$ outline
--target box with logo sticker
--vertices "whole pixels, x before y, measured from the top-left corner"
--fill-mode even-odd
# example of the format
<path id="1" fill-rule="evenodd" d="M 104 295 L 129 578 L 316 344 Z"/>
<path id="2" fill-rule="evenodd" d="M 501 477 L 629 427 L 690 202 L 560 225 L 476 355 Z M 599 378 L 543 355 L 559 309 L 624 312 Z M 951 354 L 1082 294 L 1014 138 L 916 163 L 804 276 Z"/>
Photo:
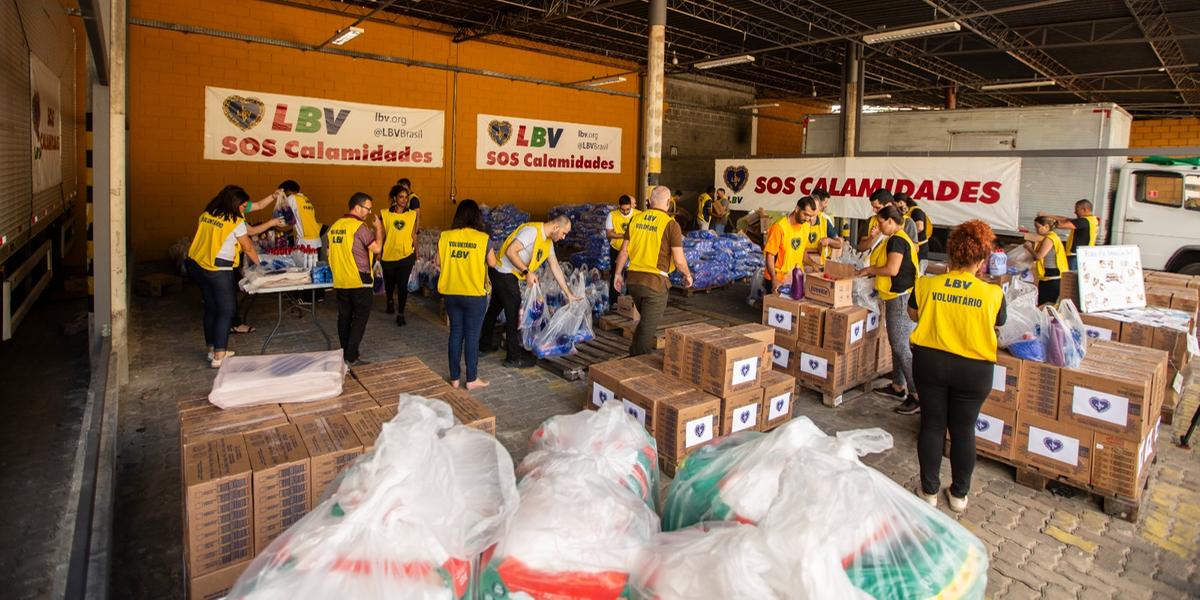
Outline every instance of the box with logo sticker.
<path id="1" fill-rule="evenodd" d="M 695 390 L 695 388 L 687 383 L 662 373 L 655 374 L 642 376 L 622 383 L 619 387 L 619 396 L 626 413 L 632 416 L 645 427 L 652 436 L 656 434 L 656 417 L 658 405 L 661 401 Z"/>
<path id="2" fill-rule="evenodd" d="M 622 383 L 639 377 L 656 374 L 655 370 L 643 362 L 629 358 L 623 358 L 604 362 L 593 365 L 588 369 L 588 392 L 584 402 L 584 408 L 596 410 L 608 401 L 619 401 L 620 395 L 623 391 Z"/>
<path id="3" fill-rule="evenodd" d="M 658 404 L 655 417 L 657 433 L 656 437 L 660 458 L 676 464 L 697 448 L 718 436 L 721 418 L 721 399 L 717 397 L 698 390 L 691 390 L 686 393 L 662 400 Z"/>
<path id="4" fill-rule="evenodd" d="M 844 354 L 864 343 L 868 310 L 855 306 L 836 308 L 825 311 L 824 336 L 822 347 Z"/>
<path id="5" fill-rule="evenodd" d="M 806 273 L 805 278 L 805 295 L 806 299 L 836 308 L 853 305 L 852 290 L 855 277 L 851 276 L 839 277 L 826 271 L 825 273 Z"/>
<path id="6" fill-rule="evenodd" d="M 1063 369 L 1059 400 L 1059 420 L 1132 440 L 1142 440 L 1160 413 L 1166 382 L 1166 355 L 1164 351 L 1105 342 L 1095 343 L 1078 369 Z"/>
<path id="7" fill-rule="evenodd" d="M 771 353 L 771 366 L 773 371 L 783 374 L 794 374 L 796 371 L 795 346 L 795 342 L 778 342 L 771 345 L 769 349 Z"/>
<path id="8" fill-rule="evenodd" d="M 1013 459 L 1015 452 L 1015 440 L 1017 412 L 1013 410 L 990 408 L 984 406 L 976 420 L 975 433 L 976 448 L 979 453 L 1009 460 Z"/>
<path id="9" fill-rule="evenodd" d="M 984 404 L 984 408 L 991 408 L 995 410 L 1016 410 L 1019 403 L 1020 380 L 1022 369 L 1021 360 L 1002 350 L 997 352 L 997 360 L 994 367 L 992 388 Z"/>
<path id="10" fill-rule="evenodd" d="M 697 323 L 676 327 L 666 330 L 666 343 L 663 356 L 664 362 L 663 371 L 677 378 L 684 378 L 684 372 L 690 367 L 695 366 L 694 354 L 700 343 L 696 338 L 722 331 L 721 329 L 713 325 L 705 323 Z"/>
<path id="11" fill-rule="evenodd" d="M 775 329 L 776 338 L 782 340 L 793 340 L 797 339 L 803 301 L 794 300 L 789 297 L 776 294 L 769 294 L 764 296 L 763 303 L 762 324 Z"/>
<path id="12" fill-rule="evenodd" d="M 731 393 L 747 390 L 757 386 L 760 374 L 759 363 L 767 351 L 767 344 L 735 333 L 728 334 L 705 342 L 703 352 L 704 376 L 698 381 L 684 377 L 684 380 L 698 385 L 700 389 L 720 397 L 725 397 Z"/>
<path id="13" fill-rule="evenodd" d="M 1158 437 L 1158 426 L 1161 422 L 1160 416 L 1145 439 L 1137 441 L 1102 433 L 1095 434 L 1091 484 L 1097 489 L 1110 492 L 1137 501 L 1140 497 L 1150 470 L 1150 466 L 1157 449 Z"/>
<path id="14" fill-rule="evenodd" d="M 876 339 L 881 335 L 886 335 L 885 318 L 883 311 L 869 311 L 866 318 L 865 338 L 869 342 Z"/>
<path id="15" fill-rule="evenodd" d="M 725 331 L 745 336 L 758 341 L 763 342 L 765 346 L 762 358 L 759 362 L 759 366 L 760 374 L 770 370 L 772 367 L 772 353 L 771 348 L 775 343 L 775 330 L 768 326 L 757 323 L 745 323 L 737 326 L 727 328 Z"/>
<path id="16" fill-rule="evenodd" d="M 1121 327 L 1121 321 L 1101 314 L 1084 313 L 1080 315 L 1084 324 L 1087 337 L 1089 342 L 1102 341 L 1118 341 L 1120 337 Z"/>
<path id="17" fill-rule="evenodd" d="M 841 354 L 817 346 L 797 345 L 797 380 L 806 387 L 830 393 L 836 393 L 844 390 L 850 382 L 850 356 Z"/>
<path id="18" fill-rule="evenodd" d="M 772 371 L 762 377 L 764 404 L 764 409 L 761 416 L 763 424 L 762 431 L 769 431 L 791 419 L 796 389 L 796 377 Z"/>
<path id="19" fill-rule="evenodd" d="M 1029 465 L 1049 474 L 1062 477 L 1074 483 L 1085 485 L 1090 484 L 1094 434 L 1091 430 L 1074 425 L 1018 412 L 1016 443 L 1013 460 L 1019 465 Z"/>
<path id="20" fill-rule="evenodd" d="M 720 435 L 727 435 L 743 431 L 760 431 L 762 427 L 762 415 L 764 391 L 760 386 L 752 389 L 731 394 L 722 400 L 722 414 Z"/>
<path id="21" fill-rule="evenodd" d="M 1059 395 L 1062 369 L 1051 364 L 1033 361 L 1021 360 L 1020 388 L 1018 396 L 1018 412 L 1024 414 L 1030 414 L 1053 420 L 1058 418 Z"/>

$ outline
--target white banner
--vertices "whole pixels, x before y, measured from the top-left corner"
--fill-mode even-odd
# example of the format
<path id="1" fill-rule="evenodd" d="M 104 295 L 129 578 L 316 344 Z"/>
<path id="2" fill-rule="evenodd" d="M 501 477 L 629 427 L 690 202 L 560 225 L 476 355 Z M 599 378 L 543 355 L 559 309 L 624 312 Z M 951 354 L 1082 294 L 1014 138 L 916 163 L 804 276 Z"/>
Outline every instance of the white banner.
<path id="1" fill-rule="evenodd" d="M 935 225 L 954 225 L 970 219 L 982 219 L 994 228 L 1016 231 L 1018 223 L 1021 158 L 984 158 L 860 157 L 856 158 L 729 159 L 715 160 L 715 187 L 728 190 L 734 210 L 752 210 L 761 207 L 774 211 L 786 211 L 794 208 L 796 201 L 818 187 L 828 190 L 832 197 L 828 213 L 841 217 L 868 218 L 872 213 L 867 198 L 874 190 L 882 188 L 911 195 L 928 214 Z"/>
<path id="2" fill-rule="evenodd" d="M 571 123 L 482 114 L 477 114 L 476 169 L 485 169 L 563 172 L 620 173 L 622 129 L 597 125 Z"/>
<path id="3" fill-rule="evenodd" d="M 32 151 L 33 159 L 32 172 L 33 194 L 44 191 L 62 183 L 61 150 L 62 129 L 61 125 L 60 80 L 36 55 L 30 54 L 30 73 L 32 100 L 31 119 Z"/>
<path id="4" fill-rule="evenodd" d="M 443 166 L 444 111 L 385 106 L 210 87 L 206 87 L 204 159 L 217 160 L 372 166 L 394 166 L 436 168 Z"/>

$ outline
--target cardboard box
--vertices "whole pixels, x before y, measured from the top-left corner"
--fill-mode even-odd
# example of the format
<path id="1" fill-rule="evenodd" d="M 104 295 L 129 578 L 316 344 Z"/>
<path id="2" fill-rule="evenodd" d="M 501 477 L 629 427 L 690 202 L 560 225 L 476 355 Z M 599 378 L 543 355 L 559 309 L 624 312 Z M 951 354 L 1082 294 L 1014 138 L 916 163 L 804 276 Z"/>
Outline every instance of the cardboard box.
<path id="1" fill-rule="evenodd" d="M 1059 407 L 1059 420 L 1080 426 L 1134 440 L 1142 439 L 1148 427 L 1158 416 L 1153 404 L 1153 380 L 1135 373 L 1126 374 L 1124 370 L 1113 369 L 1113 365 L 1100 369 L 1086 369 L 1081 364 L 1081 369 L 1063 369 Z"/>
<path id="2" fill-rule="evenodd" d="M 289 420 L 294 423 L 306 418 L 342 414 L 353 411 L 379 407 L 378 403 L 367 393 L 364 391 L 354 395 L 313 402 L 288 403 L 280 406 Z"/>
<path id="3" fill-rule="evenodd" d="M 989 408 L 985 407 L 981 411 L 976 421 L 975 434 L 977 452 L 1011 461 L 1015 453 L 1015 440 L 1017 412 L 1013 410 L 1009 410 Z"/>
<path id="4" fill-rule="evenodd" d="M 1086 329 L 1086 334 L 1089 342 L 1100 341 L 1119 341 L 1122 322 L 1108 317 L 1097 314 L 1080 314 Z"/>
<path id="5" fill-rule="evenodd" d="M 677 463 L 697 448 L 713 439 L 717 436 L 721 418 L 721 400 L 717 397 L 698 390 L 694 390 L 659 402 L 655 415 L 659 456 L 666 461 Z"/>
<path id="6" fill-rule="evenodd" d="M 1072 271 L 1062 272 L 1060 279 L 1060 301 L 1070 299 L 1078 306 L 1080 301 L 1079 296 L 1078 277 L 1077 272 Z"/>
<path id="7" fill-rule="evenodd" d="M 244 436 L 253 473 L 254 538 L 256 555 L 261 552 L 278 536 L 308 513 L 311 506 L 312 484 L 310 458 L 297 427 L 291 424 L 248 433 Z"/>
<path id="8" fill-rule="evenodd" d="M 251 559 L 255 553 L 252 495 L 252 469 L 246 444 L 242 435 L 233 435 L 185 446 L 182 453 L 185 549 L 189 577 L 199 577 Z"/>
<path id="9" fill-rule="evenodd" d="M 372 451 L 383 425 L 396 415 L 397 405 L 362 410 L 346 413 L 344 416 L 362 445 L 365 453 Z"/>
<path id="10" fill-rule="evenodd" d="M 666 339 L 663 358 L 664 362 L 663 371 L 678 378 L 682 378 L 684 366 L 689 363 L 687 356 L 692 338 L 704 334 L 720 331 L 719 327 L 706 323 L 697 323 L 666 329 Z"/>
<path id="11" fill-rule="evenodd" d="M 1011 284 L 1012 276 L 1007 274 L 997 276 L 981 273 L 978 278 L 983 282 L 999 286 L 1006 294 Z"/>
<path id="12" fill-rule="evenodd" d="M 794 344 L 789 344 L 783 345 L 777 344 L 773 344 L 770 348 L 771 354 L 771 365 L 773 371 L 785 374 L 791 374 L 795 373 L 796 366 L 794 348 Z"/>
<path id="13" fill-rule="evenodd" d="M 1154 286 L 1147 286 L 1145 290 L 1145 296 L 1146 306 L 1168 308 L 1170 308 L 1172 294 L 1170 290 Z"/>
<path id="14" fill-rule="evenodd" d="M 798 324 L 802 316 L 801 309 L 803 301 L 794 300 L 788 297 L 775 294 L 764 295 L 763 303 L 762 324 L 772 327 L 776 330 L 776 339 L 785 340 L 797 340 L 799 332 Z"/>
<path id="15" fill-rule="evenodd" d="M 1119 341 L 1122 343 L 1145 347 L 1151 347 L 1155 328 L 1153 325 L 1133 322 L 1123 322 Z"/>
<path id="16" fill-rule="evenodd" d="M 715 330 L 690 335 L 685 338 L 681 355 L 683 359 L 676 361 L 668 356 L 664 356 L 664 373 L 671 376 L 700 386 L 706 375 L 706 359 L 709 343 L 721 340 L 729 335 L 722 329 L 713 329 Z"/>
<path id="17" fill-rule="evenodd" d="M 317 506 L 320 498 L 341 472 L 350 467 L 363 453 L 363 445 L 343 415 L 322 416 L 308 417 L 296 425 L 311 462 L 310 508 Z"/>
<path id="18" fill-rule="evenodd" d="M 646 354 L 635 357 L 635 360 L 642 363 L 656 371 L 663 371 L 664 365 L 664 357 L 660 354 Z"/>
<path id="19" fill-rule="evenodd" d="M 865 338 L 869 342 L 882 335 L 886 335 L 885 318 L 883 311 L 868 311 L 866 319 Z"/>
<path id="20" fill-rule="evenodd" d="M 949 267 L 945 262 L 935 261 L 928 261 L 926 268 L 925 275 L 935 275 L 944 274 L 949 272 Z"/>
<path id="21" fill-rule="evenodd" d="M 824 343 L 820 345 L 827 349 L 844 354 L 849 352 L 852 348 L 862 345 L 865 339 L 868 311 L 863 308 L 855 306 L 848 306 L 825 311 L 824 336 Z"/>
<path id="22" fill-rule="evenodd" d="M 226 597 L 239 577 L 249 565 L 251 561 L 244 561 L 239 563 L 223 567 L 205 575 L 193 576 L 189 573 L 187 588 L 187 600 L 220 600 Z"/>
<path id="23" fill-rule="evenodd" d="M 622 295 L 618 297 L 617 308 L 617 313 L 622 316 L 629 318 L 634 321 L 640 321 L 640 315 L 634 302 L 632 296 L 626 295 Z"/>
<path id="24" fill-rule="evenodd" d="M 1145 439 L 1138 441 L 1103 433 L 1095 433 L 1091 484 L 1095 488 L 1113 493 L 1134 501 L 1139 500 L 1150 470 L 1151 461 L 1157 449 L 1157 425 L 1162 419 L 1158 417 L 1152 431 Z"/>
<path id="25" fill-rule="evenodd" d="M 1016 358 L 1004 351 L 999 351 L 994 369 L 992 389 L 984 403 L 984 408 L 990 408 L 997 411 L 1016 411 L 1020 401 L 1020 379 L 1022 371 L 1021 360 Z"/>
<path id="26" fill-rule="evenodd" d="M 745 336 L 758 341 L 763 342 L 765 346 L 763 355 L 759 362 L 759 366 L 760 374 L 772 369 L 773 355 L 771 348 L 775 343 L 775 329 L 771 327 L 757 323 L 746 323 L 737 326 L 726 328 L 725 331 Z"/>
<path id="27" fill-rule="evenodd" d="M 1017 420 L 1018 424 L 1014 462 L 1021 465 L 1031 465 L 1052 476 L 1061 476 L 1067 480 L 1082 485 L 1090 484 L 1094 433 L 1090 430 L 1077 426 L 1018 412 Z"/>
<path id="28" fill-rule="evenodd" d="M 836 278 L 828 273 L 817 274 L 807 273 L 805 277 L 805 297 L 809 300 L 837 308 L 853 305 L 852 293 L 854 277 Z"/>
<path id="29" fill-rule="evenodd" d="M 768 431 L 790 420 L 794 402 L 796 383 L 796 379 L 792 376 L 772 371 L 772 372 L 764 375 L 761 381 L 764 393 L 764 405 L 761 417 L 763 431 Z"/>
<path id="30" fill-rule="evenodd" d="M 212 406 L 208 399 L 207 395 L 187 397 L 177 401 L 177 414 L 181 415 L 188 412 L 198 409 L 203 409 L 207 407 Z"/>
<path id="31" fill-rule="evenodd" d="M 1169 364 L 1178 366 L 1186 365 L 1188 353 L 1188 340 L 1186 332 L 1166 327 L 1155 327 L 1151 347 L 1167 352 Z"/>
<path id="32" fill-rule="evenodd" d="M 427 370 L 428 368 L 420 359 L 414 356 L 406 356 L 385 361 L 375 362 L 365 365 L 350 367 L 350 374 L 356 379 L 360 381 L 381 375 L 401 373 L 420 370 Z"/>
<path id="33" fill-rule="evenodd" d="M 1172 285 L 1185 287 L 1192 287 L 1190 284 L 1197 280 L 1197 276 L 1160 271 L 1145 270 L 1143 273 L 1144 280 L 1149 283 L 1161 283 L 1167 285 Z"/>
<path id="34" fill-rule="evenodd" d="M 802 345 L 797 347 L 797 381 L 808 387 L 830 393 L 836 393 L 842 391 L 849 384 L 850 378 L 849 360 L 848 356 L 815 346 Z"/>
<path id="35" fill-rule="evenodd" d="M 486 406 L 464 389 L 449 388 L 443 391 L 431 395 L 428 397 L 442 400 L 450 406 L 456 420 L 464 426 L 474 428 L 494 436 L 496 432 L 496 417 L 492 410 Z"/>
<path id="36" fill-rule="evenodd" d="M 1062 368 L 1045 363 L 1021 360 L 1021 388 L 1019 392 L 1019 405 L 1018 412 L 1053 420 L 1058 419 L 1059 394 Z"/>
<path id="37" fill-rule="evenodd" d="M 659 402 L 694 390 L 695 388 L 685 382 L 658 372 L 657 374 L 641 376 L 623 383 L 620 387 L 620 400 L 626 412 L 632 416 L 642 424 L 652 436 L 657 435 L 655 416 L 656 416 Z"/>
<path id="38" fill-rule="evenodd" d="M 596 410 L 608 401 L 619 400 L 623 390 L 622 383 L 639 377 L 656 374 L 654 370 L 643 362 L 627 358 L 608 361 L 591 366 L 588 370 L 588 393 L 584 403 L 585 408 Z"/>
<path id="39" fill-rule="evenodd" d="M 880 335 L 875 342 L 875 364 L 876 368 L 875 373 L 879 375 L 892 373 L 894 366 L 890 342 L 886 335 Z"/>
<path id="40" fill-rule="evenodd" d="M 288 419 L 278 404 L 226 410 L 217 407 L 197 409 L 181 415 L 180 428 L 182 443 L 186 445 L 194 443 L 208 441 L 230 435 L 286 424 Z"/>
<path id="41" fill-rule="evenodd" d="M 742 431 L 760 431 L 762 427 L 762 419 L 764 391 L 760 386 L 749 390 L 732 394 L 722 400 L 722 416 L 720 430 L 720 435 L 728 435 Z"/>
<path id="42" fill-rule="evenodd" d="M 768 349 L 765 343 L 733 333 L 729 333 L 719 338 L 706 342 L 704 346 L 704 377 L 699 381 L 683 379 L 697 385 L 700 389 L 720 397 L 725 397 L 732 393 L 754 388 L 758 385 L 760 371 L 759 364 Z"/>

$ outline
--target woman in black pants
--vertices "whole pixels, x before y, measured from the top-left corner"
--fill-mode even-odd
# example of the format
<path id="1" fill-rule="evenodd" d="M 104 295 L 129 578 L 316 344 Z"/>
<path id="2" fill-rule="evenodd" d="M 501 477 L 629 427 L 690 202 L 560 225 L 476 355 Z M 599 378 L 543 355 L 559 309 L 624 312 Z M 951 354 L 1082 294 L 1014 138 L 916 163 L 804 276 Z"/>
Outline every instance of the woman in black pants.
<path id="1" fill-rule="evenodd" d="M 418 209 L 410 206 L 408 190 L 400 185 L 391 187 L 389 196 L 391 201 L 389 209 L 381 213 L 384 235 L 381 263 L 385 282 L 386 308 L 387 314 L 396 314 L 396 325 L 406 326 L 406 320 L 404 315 L 408 294 L 408 282 L 416 260 L 415 245 L 416 233 L 420 225 Z M 393 304 L 393 294 L 396 299 Z"/>
<path id="2" fill-rule="evenodd" d="M 945 274 L 919 278 L 909 301 L 908 314 L 917 323 L 911 337 L 915 385 L 920 389 L 921 422 L 918 443 L 920 471 L 919 497 L 936 507 L 940 488 L 939 474 L 946 434 L 949 430 L 952 484 L 947 490 L 950 507 L 957 512 L 965 511 L 975 460 L 975 425 L 982 405 L 992 386 L 997 348 L 996 328 L 1005 322 L 1006 309 L 1003 291 L 997 286 L 984 282 L 975 276 L 986 263 L 995 239 L 994 231 L 982 221 L 972 220 L 959 225 L 950 234 L 947 244 L 949 271 Z"/>

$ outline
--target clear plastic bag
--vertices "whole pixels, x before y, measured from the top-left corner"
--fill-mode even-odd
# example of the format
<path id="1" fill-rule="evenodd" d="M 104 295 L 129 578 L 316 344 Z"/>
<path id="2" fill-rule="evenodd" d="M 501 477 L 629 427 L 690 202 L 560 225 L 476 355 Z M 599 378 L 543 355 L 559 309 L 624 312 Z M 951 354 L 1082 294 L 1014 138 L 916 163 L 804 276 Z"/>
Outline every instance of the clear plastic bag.
<path id="1" fill-rule="evenodd" d="M 590 302 L 586 298 L 586 271 L 579 270 L 570 276 L 571 293 L 579 299 L 555 310 L 541 329 L 533 334 L 533 343 L 530 349 L 539 359 L 573 354 L 577 343 L 591 341 L 595 335 L 591 325 L 592 309 Z"/>
<path id="2" fill-rule="evenodd" d="M 233 600 L 314 600 L 332 598 L 369 600 L 397 598 L 439 600 L 475 598 L 480 553 L 500 539 L 517 507 L 517 494 L 510 456 L 495 439 L 479 431 L 454 424 L 451 408 L 441 401 L 403 395 L 397 416 L 384 425 L 373 452 L 363 457 L 344 474 L 331 496 L 269 545 L 246 569 L 227 597 Z"/>
<path id="3" fill-rule="evenodd" d="M 531 350 L 535 344 L 535 335 L 545 327 L 547 320 L 545 296 L 540 283 L 527 284 L 522 294 L 522 301 L 519 314 L 519 326 L 522 344 L 527 350 Z"/>
<path id="4" fill-rule="evenodd" d="M 754 272 L 750 282 L 750 293 L 747 299 L 747 303 L 753 306 L 762 301 L 765 295 L 764 274 L 763 269 L 760 268 Z"/>
<path id="5" fill-rule="evenodd" d="M 385 294 L 385 281 L 382 266 L 382 262 L 376 261 L 372 268 L 372 285 L 374 295 L 378 295 L 381 296 Z"/>
<path id="6" fill-rule="evenodd" d="M 1037 301 L 1037 287 L 1021 281 L 1013 281 L 1005 295 L 1007 311 L 1005 324 L 1000 327 L 997 335 L 999 346 L 1005 349 L 1012 344 L 1031 339 L 1029 335 L 1040 336 L 1039 326 L 1044 320 L 1044 315 L 1038 310 Z"/>
<path id="7" fill-rule="evenodd" d="M 1085 333 L 1082 322 L 1079 318 L 1072 301 L 1066 299 L 1067 306 L 1071 309 L 1074 322 L 1066 317 L 1055 307 L 1048 305 L 1042 308 L 1047 314 L 1049 322 L 1046 351 L 1046 362 L 1060 367 L 1077 368 L 1082 361 L 1085 353 L 1084 345 Z"/>
<path id="8" fill-rule="evenodd" d="M 787 568 L 782 560 L 771 552 L 762 530 L 755 526 L 729 522 L 711 522 L 677 531 L 656 535 L 652 549 L 633 578 L 634 598 L 638 600 L 690 600 L 700 598 L 719 598 L 725 600 L 780 600 L 793 597 L 779 585 Z"/>
<path id="9" fill-rule="evenodd" d="M 316 401 L 335 397 L 341 394 L 346 371 L 341 349 L 322 352 L 250 356 L 237 355 L 223 360 L 208 398 L 211 403 L 224 409 L 270 404 Z"/>
<path id="10" fill-rule="evenodd" d="M 1007 267 L 1010 273 L 1014 270 L 1019 273 L 1032 269 L 1036 261 L 1033 255 L 1026 249 L 1024 245 L 1018 245 L 1007 251 Z"/>

